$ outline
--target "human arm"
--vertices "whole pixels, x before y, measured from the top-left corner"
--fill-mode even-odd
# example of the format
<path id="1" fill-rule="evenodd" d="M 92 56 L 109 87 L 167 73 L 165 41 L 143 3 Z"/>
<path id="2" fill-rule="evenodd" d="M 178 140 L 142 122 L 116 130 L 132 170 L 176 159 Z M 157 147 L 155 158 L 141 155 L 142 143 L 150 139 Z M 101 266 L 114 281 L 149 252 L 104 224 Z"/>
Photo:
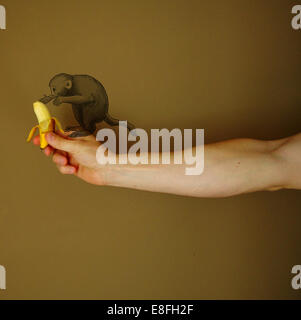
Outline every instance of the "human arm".
<path id="1" fill-rule="evenodd" d="M 149 191 L 170 193 L 189 196 L 202 197 L 225 197 L 249 192 L 269 190 L 276 190 L 284 188 L 301 189 L 301 134 L 280 140 L 268 141 L 262 141 L 250 139 L 237 139 L 205 145 L 205 168 L 203 174 L 194 176 L 185 175 L 186 164 L 171 164 L 145 165 L 141 164 L 135 165 L 130 164 L 114 165 L 99 165 L 96 160 L 96 151 L 100 144 L 92 136 L 88 138 L 71 140 L 52 134 L 48 134 L 47 139 L 52 148 L 48 148 L 44 151 L 49 156 L 54 149 L 53 161 L 57 164 L 59 171 L 65 174 L 72 174 L 90 183 L 101 185 L 106 185 L 130 188 Z M 38 143 L 37 137 L 34 143 Z"/>

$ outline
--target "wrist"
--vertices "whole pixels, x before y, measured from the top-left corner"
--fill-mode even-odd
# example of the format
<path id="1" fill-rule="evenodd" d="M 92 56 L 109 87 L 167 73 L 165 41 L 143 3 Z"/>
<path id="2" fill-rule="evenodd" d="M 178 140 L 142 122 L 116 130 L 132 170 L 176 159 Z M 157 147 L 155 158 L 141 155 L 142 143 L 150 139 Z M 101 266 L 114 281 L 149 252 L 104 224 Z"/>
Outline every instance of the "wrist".
<path id="1" fill-rule="evenodd" d="M 271 151 L 270 152 L 271 157 L 272 157 L 275 164 L 275 177 L 277 177 L 278 181 L 277 185 L 270 189 L 272 191 L 282 189 L 288 189 L 291 183 L 291 169 L 289 163 L 289 158 L 286 153 L 285 151 L 284 144 L 285 146 L 287 140 L 282 139 L 284 140 L 278 140 Z"/>
<path id="2" fill-rule="evenodd" d="M 96 185 L 109 186 L 114 186 L 114 181 L 116 181 L 118 175 L 117 173 L 117 169 L 118 165 L 110 164 L 106 164 L 108 165 L 102 165 L 95 169 L 93 173 L 93 180 Z"/>
<path id="3" fill-rule="evenodd" d="M 261 151 L 263 156 L 261 162 L 264 166 L 264 168 L 258 177 L 260 179 L 265 176 L 264 182 L 263 186 L 262 191 L 277 191 L 285 188 L 286 184 L 286 178 L 287 178 L 285 161 L 279 154 L 279 149 L 282 143 L 282 140 L 275 140 L 271 141 L 264 141 L 263 148 Z"/>
<path id="4" fill-rule="evenodd" d="M 278 160 L 281 165 L 281 169 L 283 174 L 283 188 L 290 189 L 301 189 L 301 161 L 300 163 L 301 155 L 301 133 L 296 135 L 285 139 L 280 140 L 281 142 L 278 147 L 274 150 L 273 154 Z"/>

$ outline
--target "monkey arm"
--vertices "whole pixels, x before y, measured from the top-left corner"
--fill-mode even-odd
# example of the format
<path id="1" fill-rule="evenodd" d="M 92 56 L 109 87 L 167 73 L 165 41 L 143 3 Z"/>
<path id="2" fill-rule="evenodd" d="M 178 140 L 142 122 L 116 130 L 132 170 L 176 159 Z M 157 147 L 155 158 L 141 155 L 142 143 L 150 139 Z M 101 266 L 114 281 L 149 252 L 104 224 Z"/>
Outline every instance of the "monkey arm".
<path id="1" fill-rule="evenodd" d="M 60 97 L 60 99 L 62 103 L 79 104 L 89 103 L 94 101 L 93 97 L 91 96 L 83 96 L 77 95 L 79 96 L 70 96 Z"/>
<path id="2" fill-rule="evenodd" d="M 45 104 L 46 104 L 55 99 L 57 96 L 53 95 L 43 95 L 45 96 L 38 100 L 41 102 Z"/>

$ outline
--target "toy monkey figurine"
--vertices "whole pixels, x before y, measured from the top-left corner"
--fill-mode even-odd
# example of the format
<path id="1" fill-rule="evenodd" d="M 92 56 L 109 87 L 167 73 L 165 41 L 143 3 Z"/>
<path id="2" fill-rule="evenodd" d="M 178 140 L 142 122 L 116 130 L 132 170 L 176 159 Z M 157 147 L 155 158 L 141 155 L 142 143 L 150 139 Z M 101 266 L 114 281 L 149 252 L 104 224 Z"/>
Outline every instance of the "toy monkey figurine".
<path id="1" fill-rule="evenodd" d="M 63 103 L 68 103 L 72 104 L 73 113 L 83 131 L 76 131 L 71 134 L 70 137 L 79 137 L 93 134 L 96 129 L 96 124 L 102 121 L 106 121 L 109 125 L 114 126 L 119 124 L 119 120 L 112 118 L 108 113 L 109 103 L 106 91 L 102 84 L 94 78 L 88 75 L 71 75 L 62 73 L 56 75 L 50 80 L 49 85 L 51 91 L 51 95 L 42 97 L 40 101 L 45 104 L 53 100 L 53 104 L 57 106 Z M 69 127 L 64 130 L 67 132 L 79 127 Z M 128 123 L 128 129 L 131 130 L 135 128 L 132 124 Z"/>

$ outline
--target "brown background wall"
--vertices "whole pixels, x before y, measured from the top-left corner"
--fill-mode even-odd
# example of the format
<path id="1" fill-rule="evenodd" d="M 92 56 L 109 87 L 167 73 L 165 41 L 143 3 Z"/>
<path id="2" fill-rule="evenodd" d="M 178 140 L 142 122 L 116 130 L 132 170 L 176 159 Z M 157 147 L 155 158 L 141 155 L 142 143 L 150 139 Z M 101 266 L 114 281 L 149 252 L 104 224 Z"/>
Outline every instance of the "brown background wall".
<path id="1" fill-rule="evenodd" d="M 301 291 L 295 291 L 290 287 L 292 265 L 301 264 L 300 192 L 286 191 L 245 195 L 227 199 L 198 199 L 106 187 L 102 188 L 89 185 L 75 178 L 60 175 L 52 163 L 35 146 L 24 143 L 28 132 L 36 122 L 31 103 L 48 91 L 48 81 L 55 74 L 61 72 L 91 74 L 104 83 L 110 98 L 112 115 L 128 119 L 141 128 L 205 128 L 205 140 L 209 142 L 236 137 L 249 137 L 266 139 L 283 137 L 300 131 L 300 66 L 301 32 L 291 29 L 291 8 L 295 1 L 233 1 L 174 1 L 102 0 L 71 1 L 62 0 L 42 1 L 0 0 L 7 10 L 7 31 L 0 31 L 1 177 L 0 228 L 0 263 L 7 268 L 7 291 L 0 291 L 0 299 L 67 298 L 95 299 L 126 298 L 301 298 Z M 50 106 L 52 112 L 65 121 L 70 121 L 70 108 L 60 109 Z"/>

